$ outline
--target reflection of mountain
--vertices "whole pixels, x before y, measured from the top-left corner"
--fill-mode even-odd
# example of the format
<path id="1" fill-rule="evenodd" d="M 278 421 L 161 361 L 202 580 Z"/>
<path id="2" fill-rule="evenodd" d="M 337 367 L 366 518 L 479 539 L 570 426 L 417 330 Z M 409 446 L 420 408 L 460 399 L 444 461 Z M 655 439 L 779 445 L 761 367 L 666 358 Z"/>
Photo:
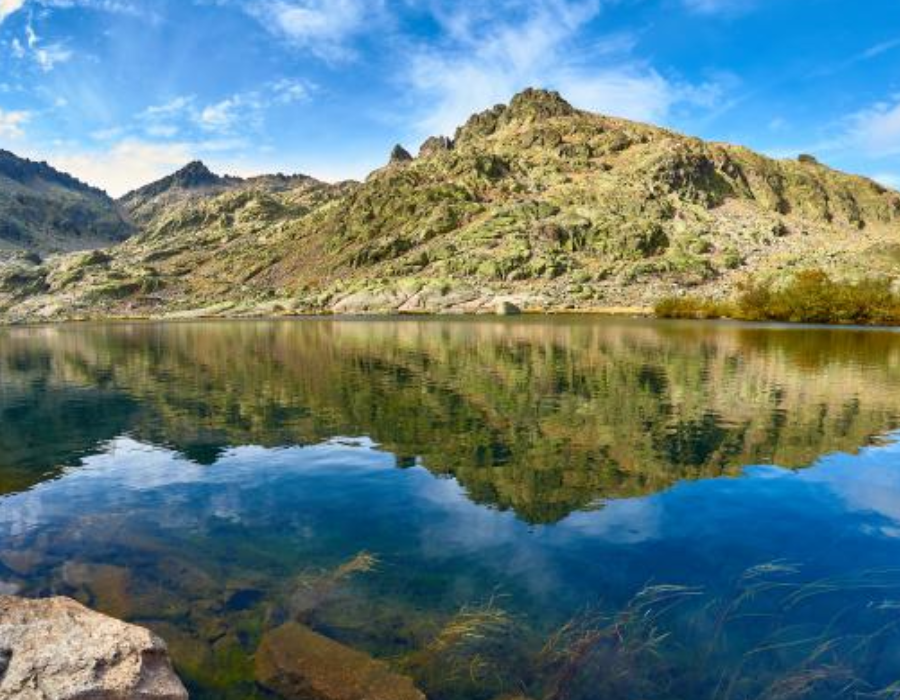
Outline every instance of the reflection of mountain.
<path id="1" fill-rule="evenodd" d="M 566 318 L 504 321 L 468 320 L 337 321 L 115 326 L 8 330 L 0 347 L 4 449 L 21 444 L 34 470 L 72 461 L 101 440 L 128 431 L 138 439 L 168 445 L 212 463 L 220 448 L 239 444 L 279 445 L 317 442 L 336 435 L 369 435 L 409 465 L 418 456 L 432 472 L 456 476 L 475 501 L 512 509 L 531 522 L 550 522 L 604 498 L 651 493 L 680 480 L 737 473 L 743 465 L 769 462 L 800 468 L 825 452 L 854 450 L 900 424 L 900 336 L 877 332 L 781 330 Z M 96 403 L 67 403 L 72 395 L 91 396 Z M 57 434 L 75 435 L 84 430 L 82 444 Z M 23 486 L 14 480 L 5 489 Z"/>

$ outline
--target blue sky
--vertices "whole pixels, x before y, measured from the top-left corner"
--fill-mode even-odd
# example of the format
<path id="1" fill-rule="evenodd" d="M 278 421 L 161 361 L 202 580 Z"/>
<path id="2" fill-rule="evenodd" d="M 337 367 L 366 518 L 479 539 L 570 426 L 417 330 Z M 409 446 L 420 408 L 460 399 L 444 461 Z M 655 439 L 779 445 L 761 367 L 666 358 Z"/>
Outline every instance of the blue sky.
<path id="1" fill-rule="evenodd" d="M 450 132 L 471 113 L 505 100 L 527 85 L 558 89 L 576 106 L 665 125 L 706 138 L 741 143 L 778 157 L 810 152 L 829 164 L 900 186 L 900 0 L 419 0 L 0 0 L 0 147 L 54 164 L 116 195 L 165 174 L 196 157 L 220 171 L 244 175 L 268 171 L 303 172 L 327 179 L 362 176 L 384 162 L 396 141 L 413 150 L 429 134 Z"/>

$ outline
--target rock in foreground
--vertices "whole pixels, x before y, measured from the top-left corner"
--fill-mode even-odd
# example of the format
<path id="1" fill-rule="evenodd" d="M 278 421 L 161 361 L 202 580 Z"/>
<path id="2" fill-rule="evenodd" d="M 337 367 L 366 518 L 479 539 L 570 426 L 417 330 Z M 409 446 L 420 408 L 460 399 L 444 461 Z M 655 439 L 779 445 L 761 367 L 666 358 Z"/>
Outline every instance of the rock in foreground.
<path id="1" fill-rule="evenodd" d="M 321 635 L 298 623 L 287 623 L 264 636 L 256 655 L 256 674 L 258 682 L 267 688 L 291 700 L 425 700 L 425 696 L 415 688 L 409 678 L 393 673 L 386 664 L 358 651 L 351 649 Z"/>
<path id="2" fill-rule="evenodd" d="M 173 670 L 164 641 L 143 628 L 130 625 L 90 610 L 70 599 L 61 597 L 38 600 L 31 600 L 10 596 L 0 596 L 0 700 L 184 700 L 189 696 Z"/>

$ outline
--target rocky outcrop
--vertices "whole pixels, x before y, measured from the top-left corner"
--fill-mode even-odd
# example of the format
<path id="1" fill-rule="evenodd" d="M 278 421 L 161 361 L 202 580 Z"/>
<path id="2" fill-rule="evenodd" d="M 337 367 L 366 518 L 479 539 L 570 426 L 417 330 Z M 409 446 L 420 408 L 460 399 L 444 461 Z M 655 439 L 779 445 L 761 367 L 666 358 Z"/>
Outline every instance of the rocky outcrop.
<path id="1" fill-rule="evenodd" d="M 300 624 L 290 622 L 268 633 L 264 636 L 256 655 L 256 678 L 261 685 L 291 700 L 425 700 L 424 694 L 417 690 L 410 679 L 392 672 L 386 664 L 358 651 L 351 649 L 323 636 Z"/>
<path id="2" fill-rule="evenodd" d="M 444 136 L 432 136 L 425 140 L 420 147 L 419 152 L 419 157 L 426 157 L 446 152 L 452 150 L 453 146 L 452 140 Z"/>
<path id="3" fill-rule="evenodd" d="M 37 600 L 0 595 L 0 700 L 184 700 L 189 696 L 173 670 L 165 643 L 146 629 L 125 623 L 92 611 L 70 599 L 61 597 Z"/>
<path id="4" fill-rule="evenodd" d="M 394 146 L 390 155 L 390 164 L 396 164 L 405 163 L 413 160 L 412 155 L 404 148 L 399 144 Z"/>

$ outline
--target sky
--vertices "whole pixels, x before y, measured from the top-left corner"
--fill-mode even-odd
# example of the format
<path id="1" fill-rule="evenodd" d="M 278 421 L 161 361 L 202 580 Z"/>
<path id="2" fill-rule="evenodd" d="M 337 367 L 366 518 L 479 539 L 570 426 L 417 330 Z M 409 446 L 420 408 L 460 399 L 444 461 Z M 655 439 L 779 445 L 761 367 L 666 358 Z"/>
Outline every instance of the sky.
<path id="1" fill-rule="evenodd" d="M 197 158 L 219 172 L 240 175 L 270 172 L 305 173 L 328 180 L 362 177 L 385 162 L 395 142 L 414 152 L 428 135 L 451 133 L 472 113 L 509 100 L 514 93 L 529 86 L 558 90 L 577 107 L 658 124 L 704 138 L 742 144 L 778 158 L 810 153 L 829 165 L 900 187 L 900 0 L 352 0 L 0 0 L 0 148 L 49 163 L 117 196 L 164 175 Z"/>

